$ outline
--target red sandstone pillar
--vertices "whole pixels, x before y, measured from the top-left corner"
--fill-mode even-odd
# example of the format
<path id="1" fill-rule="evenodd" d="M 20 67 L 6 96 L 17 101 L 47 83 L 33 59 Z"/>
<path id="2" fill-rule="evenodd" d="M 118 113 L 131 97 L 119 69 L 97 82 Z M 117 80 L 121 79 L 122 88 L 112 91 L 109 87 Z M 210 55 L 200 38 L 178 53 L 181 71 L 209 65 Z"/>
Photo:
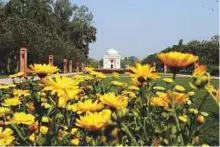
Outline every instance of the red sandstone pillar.
<path id="1" fill-rule="evenodd" d="M 52 65 L 53 65 L 54 61 L 54 59 L 53 55 L 49 55 L 49 64 Z"/>
<path id="2" fill-rule="evenodd" d="M 24 76 L 27 76 L 27 49 L 25 48 L 21 48 L 20 51 L 20 72 L 24 72 Z"/>
<path id="3" fill-rule="evenodd" d="M 194 69 L 196 69 L 199 65 L 198 59 L 195 63 L 194 61 Z"/>
<path id="4" fill-rule="evenodd" d="M 70 60 L 69 63 L 69 73 L 72 73 L 73 72 L 72 68 L 73 70 L 72 64 L 72 60 Z"/>
<path id="5" fill-rule="evenodd" d="M 63 62 L 63 73 L 67 73 L 68 72 L 67 69 L 67 59 L 64 59 Z"/>
<path id="6" fill-rule="evenodd" d="M 167 65 L 164 64 L 164 73 L 167 73 Z"/>
<path id="7" fill-rule="evenodd" d="M 79 72 L 80 68 L 79 70 L 79 61 L 77 59 L 76 64 L 76 72 Z"/>

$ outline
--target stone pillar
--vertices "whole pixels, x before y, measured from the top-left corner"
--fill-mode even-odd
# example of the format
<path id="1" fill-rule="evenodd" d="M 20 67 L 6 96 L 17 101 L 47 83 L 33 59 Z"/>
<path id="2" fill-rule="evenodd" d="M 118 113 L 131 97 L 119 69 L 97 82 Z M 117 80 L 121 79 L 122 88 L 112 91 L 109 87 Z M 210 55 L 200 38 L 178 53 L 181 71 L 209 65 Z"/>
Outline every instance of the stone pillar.
<path id="1" fill-rule="evenodd" d="M 167 65 L 164 64 L 164 73 L 167 73 Z"/>
<path id="2" fill-rule="evenodd" d="M 156 70 L 156 62 L 153 62 L 153 68 L 155 72 Z"/>
<path id="3" fill-rule="evenodd" d="M 67 59 L 64 59 L 63 62 L 63 73 L 67 73 L 68 72 L 67 67 Z"/>
<path id="4" fill-rule="evenodd" d="M 199 64 L 198 60 L 194 62 L 194 69 L 196 69 L 199 65 Z"/>
<path id="5" fill-rule="evenodd" d="M 71 59 L 69 62 L 69 73 L 72 73 L 73 72 L 72 61 Z"/>
<path id="6" fill-rule="evenodd" d="M 20 51 L 20 72 L 24 72 L 24 76 L 27 76 L 27 49 L 25 48 L 21 48 Z"/>
<path id="7" fill-rule="evenodd" d="M 49 55 L 49 64 L 52 65 L 53 65 L 54 61 L 54 59 L 53 55 Z"/>
<path id="8" fill-rule="evenodd" d="M 80 68 L 79 70 L 79 64 L 80 66 L 78 59 L 76 62 L 76 72 L 79 72 Z"/>

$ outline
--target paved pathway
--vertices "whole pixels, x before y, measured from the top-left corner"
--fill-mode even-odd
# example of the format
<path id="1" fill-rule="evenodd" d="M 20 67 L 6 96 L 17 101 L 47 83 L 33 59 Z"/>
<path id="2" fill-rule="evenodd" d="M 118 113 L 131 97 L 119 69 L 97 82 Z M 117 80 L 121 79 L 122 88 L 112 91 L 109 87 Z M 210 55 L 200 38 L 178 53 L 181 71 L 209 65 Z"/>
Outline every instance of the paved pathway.
<path id="1" fill-rule="evenodd" d="M 3 78 L 5 79 L 0 79 L 0 84 L 9 84 L 13 82 L 11 78 Z M 81 74 L 83 72 L 77 72 L 73 73 L 64 73 L 60 75 L 64 76 L 69 76 L 77 74 Z M 161 73 L 161 76 L 164 77 L 172 77 L 172 74 L 166 73 L 168 74 Z M 177 77 L 191 77 L 191 75 L 189 75 L 177 74 Z M 212 79 L 219 80 L 220 78 L 218 77 L 212 77 Z M 39 79 L 37 76 L 33 79 L 35 80 L 39 80 Z M 121 77 L 129 77 L 125 75 L 124 75 Z M 111 77 L 111 75 L 108 76 Z M 52 77 L 54 76 L 53 74 Z"/>
<path id="2" fill-rule="evenodd" d="M 13 80 L 10 78 L 3 78 L 5 79 L 0 79 L 0 84 L 9 84 L 13 83 Z M 69 76 L 77 74 L 80 74 L 82 72 L 77 72 L 73 73 L 66 73 L 60 74 L 63 76 Z M 34 80 L 38 80 L 40 79 L 36 76 L 35 75 Z M 19 79 L 14 80 L 16 81 Z M 51 76 L 54 77 L 54 75 Z"/>

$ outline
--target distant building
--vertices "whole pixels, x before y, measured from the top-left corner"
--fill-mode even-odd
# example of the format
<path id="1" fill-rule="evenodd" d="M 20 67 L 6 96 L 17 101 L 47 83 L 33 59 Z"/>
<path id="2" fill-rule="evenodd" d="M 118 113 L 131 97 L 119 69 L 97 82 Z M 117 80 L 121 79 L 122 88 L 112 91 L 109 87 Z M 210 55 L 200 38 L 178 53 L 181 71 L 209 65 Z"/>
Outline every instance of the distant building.
<path id="1" fill-rule="evenodd" d="M 106 52 L 103 59 L 103 68 L 106 69 L 119 69 L 121 68 L 120 64 L 120 60 L 121 56 L 119 54 L 117 50 L 116 52 L 116 50 L 112 48 L 107 51 Z"/>

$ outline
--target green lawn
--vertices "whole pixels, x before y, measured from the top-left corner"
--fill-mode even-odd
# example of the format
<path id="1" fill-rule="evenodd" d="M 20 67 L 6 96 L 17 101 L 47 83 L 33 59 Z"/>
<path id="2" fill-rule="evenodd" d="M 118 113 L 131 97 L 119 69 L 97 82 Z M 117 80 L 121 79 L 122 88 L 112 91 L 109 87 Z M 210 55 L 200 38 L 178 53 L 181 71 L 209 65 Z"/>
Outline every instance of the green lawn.
<path id="1" fill-rule="evenodd" d="M 210 145 L 219 145 L 219 111 L 218 107 L 215 103 L 211 97 L 210 96 L 203 106 L 202 111 L 210 113 L 206 120 L 206 123 L 204 124 L 203 125 L 201 133 L 200 132 L 201 141 Z M 188 77 L 177 77 L 175 82 L 177 82 L 175 83 L 184 86 L 188 91 L 190 87 L 188 83 L 192 79 Z M 200 91 L 196 91 L 196 95 L 194 99 L 197 105 L 199 105 L 201 102 L 205 94 L 206 94 L 205 90 L 198 90 Z M 120 80 L 126 82 L 131 83 L 131 81 L 129 77 L 121 77 Z M 217 87 L 219 87 L 219 81 L 217 80 L 212 80 L 211 83 Z M 156 83 L 162 86 L 165 86 L 165 83 L 161 81 L 156 81 Z M 105 81 L 107 83 L 111 82 L 112 81 L 112 77 L 108 77 Z"/>
<path id="2" fill-rule="evenodd" d="M 0 79 L 7 78 L 8 78 L 8 75 L 0 75 Z"/>

